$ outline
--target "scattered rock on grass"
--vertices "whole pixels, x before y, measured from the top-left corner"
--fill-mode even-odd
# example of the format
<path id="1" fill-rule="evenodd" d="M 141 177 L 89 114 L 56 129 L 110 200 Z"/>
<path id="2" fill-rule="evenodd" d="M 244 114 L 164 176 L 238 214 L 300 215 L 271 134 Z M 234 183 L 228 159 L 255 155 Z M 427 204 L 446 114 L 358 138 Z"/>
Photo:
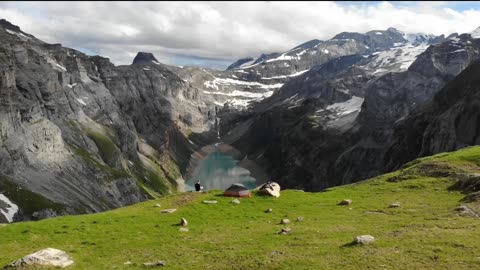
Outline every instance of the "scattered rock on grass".
<path id="1" fill-rule="evenodd" d="M 301 222 L 305 219 L 304 218 L 300 216 L 300 218 L 299 216 L 296 220 L 297 222 Z"/>
<path id="2" fill-rule="evenodd" d="M 286 227 L 285 228 L 281 228 L 283 229 L 279 232 L 279 234 L 286 235 L 293 233 L 292 232 L 292 230 L 290 228 Z"/>
<path id="3" fill-rule="evenodd" d="M 355 237 L 354 241 L 352 241 L 356 244 L 367 245 L 372 243 L 376 240 L 375 239 L 373 236 L 369 235 L 361 235 L 363 236 L 359 236 Z"/>
<path id="4" fill-rule="evenodd" d="M 259 193 L 262 194 L 275 197 L 278 198 L 280 195 L 280 189 L 281 189 L 279 184 L 275 182 L 268 182 L 259 187 Z"/>
<path id="5" fill-rule="evenodd" d="M 5 267 L 6 269 L 11 268 L 25 267 L 32 266 L 39 266 L 66 267 L 71 265 L 75 263 L 65 252 L 57 249 L 51 248 L 47 248 L 26 256 L 18 260 L 13 262 Z"/>
<path id="6" fill-rule="evenodd" d="M 155 207 L 160 207 L 162 206 L 158 203 L 153 206 Z"/>
<path id="7" fill-rule="evenodd" d="M 162 212 L 160 213 L 172 213 L 176 211 L 178 209 L 165 209 L 160 211 Z"/>
<path id="8" fill-rule="evenodd" d="M 265 213 L 269 213 L 273 211 L 274 210 L 270 208 L 266 210 L 265 209 Z"/>
<path id="9" fill-rule="evenodd" d="M 397 203 L 393 203 L 389 205 L 389 208 L 397 208 L 401 206 L 400 203 L 396 202 Z"/>
<path id="10" fill-rule="evenodd" d="M 208 204 L 217 204 L 217 201 L 215 200 L 204 200 L 203 203 Z"/>
<path id="11" fill-rule="evenodd" d="M 186 219 L 185 218 L 181 218 L 180 225 L 181 226 L 188 226 L 188 223 Z"/>
<path id="12" fill-rule="evenodd" d="M 286 219 L 281 219 L 280 224 L 286 224 L 290 223 L 290 220 L 285 218 Z"/>
<path id="13" fill-rule="evenodd" d="M 183 232 L 187 232 L 190 230 L 187 228 L 182 227 L 178 229 L 180 230 L 179 231 Z"/>
<path id="14" fill-rule="evenodd" d="M 235 199 L 231 201 L 231 203 L 236 204 L 240 204 L 240 201 L 237 199 Z"/>
<path id="15" fill-rule="evenodd" d="M 158 261 L 156 262 L 149 262 L 143 263 L 144 266 L 149 267 L 162 266 L 166 266 L 166 263 L 163 261 Z"/>
<path id="16" fill-rule="evenodd" d="M 352 204 L 352 200 L 348 199 L 346 199 L 342 200 L 339 204 L 338 202 L 338 205 L 350 205 Z"/>
<path id="17" fill-rule="evenodd" d="M 123 264 L 125 265 L 131 265 L 133 263 L 130 261 L 128 261 Z"/>
<path id="18" fill-rule="evenodd" d="M 465 205 L 461 205 L 454 209 L 458 212 L 460 213 L 458 214 L 462 216 L 479 217 L 472 209 Z"/>

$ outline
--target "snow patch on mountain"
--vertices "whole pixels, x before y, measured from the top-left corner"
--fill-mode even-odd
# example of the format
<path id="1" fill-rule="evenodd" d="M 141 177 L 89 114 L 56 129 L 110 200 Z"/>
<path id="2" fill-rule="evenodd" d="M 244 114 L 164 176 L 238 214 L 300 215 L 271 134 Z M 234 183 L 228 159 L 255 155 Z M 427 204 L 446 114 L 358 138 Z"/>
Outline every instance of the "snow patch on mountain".
<path id="1" fill-rule="evenodd" d="M 212 81 L 208 81 L 204 82 L 204 85 L 208 88 L 212 88 L 218 90 L 219 90 L 219 86 L 230 86 L 235 85 L 247 87 L 249 86 L 252 87 L 259 87 L 263 89 L 272 89 L 279 88 L 284 85 L 282 83 L 274 84 L 268 85 L 270 84 L 261 84 L 263 83 L 245 81 L 237 80 L 229 78 L 216 78 Z"/>
<path id="2" fill-rule="evenodd" d="M 275 61 L 292 60 L 297 60 L 300 58 L 296 56 L 290 56 L 285 54 L 287 53 L 285 53 L 281 55 L 276 58 L 270 59 L 265 61 L 265 63 L 267 63 Z"/>
<path id="3" fill-rule="evenodd" d="M 14 215 L 18 212 L 19 208 L 19 207 L 8 199 L 4 194 L 0 194 L 0 214 L 1 214 L 6 218 L 8 222 L 12 222 L 13 220 Z"/>
<path id="4" fill-rule="evenodd" d="M 281 79 L 287 78 L 294 77 L 298 76 L 310 70 L 308 69 L 306 70 L 305 70 L 292 74 L 288 75 L 284 75 L 271 77 L 263 77 L 260 79 L 264 80 Z"/>
<path id="5" fill-rule="evenodd" d="M 452 53 L 463 52 L 467 50 L 464 49 L 460 49 L 456 50 L 452 52 L 449 53 Z"/>
<path id="6" fill-rule="evenodd" d="M 66 67 L 63 66 L 59 64 L 56 60 L 52 58 L 47 55 L 44 56 L 48 64 L 50 64 L 51 67 L 57 70 L 65 72 L 67 71 Z"/>
<path id="7" fill-rule="evenodd" d="M 82 100 L 84 99 L 78 98 L 75 99 L 81 104 L 85 106 L 88 105 Z"/>
<path id="8" fill-rule="evenodd" d="M 26 40 L 31 39 L 22 33 L 16 32 L 9 29 L 4 29 L 10 34 L 12 34 L 17 36 L 24 40 Z"/>
<path id="9" fill-rule="evenodd" d="M 273 91 L 269 91 L 261 93 L 245 92 L 247 91 L 234 90 L 234 91 L 230 93 L 221 92 L 217 91 L 219 92 L 204 91 L 204 93 L 208 94 L 221 95 L 236 97 L 251 98 L 261 98 L 270 97 L 273 93 Z"/>
<path id="10" fill-rule="evenodd" d="M 376 52 L 372 54 L 375 58 L 367 65 L 370 69 L 375 70 L 372 74 L 378 74 L 386 72 L 401 72 L 407 70 L 410 65 L 415 61 L 418 55 L 422 53 L 427 49 L 429 45 L 425 43 L 420 44 L 416 46 L 410 43 L 408 43 L 403 46 L 397 47 L 392 48 L 386 51 Z"/>
<path id="11" fill-rule="evenodd" d="M 352 98 L 346 101 L 332 104 L 327 106 L 325 109 L 321 109 L 316 111 L 318 113 L 325 111 L 335 112 L 336 114 L 341 115 L 346 115 L 352 113 L 352 112 L 361 111 L 361 105 L 363 104 L 364 98 L 359 97 L 355 96 L 352 96 Z"/>
<path id="12" fill-rule="evenodd" d="M 296 54 L 297 56 L 298 57 L 299 57 L 307 52 L 307 50 L 304 50 Z"/>

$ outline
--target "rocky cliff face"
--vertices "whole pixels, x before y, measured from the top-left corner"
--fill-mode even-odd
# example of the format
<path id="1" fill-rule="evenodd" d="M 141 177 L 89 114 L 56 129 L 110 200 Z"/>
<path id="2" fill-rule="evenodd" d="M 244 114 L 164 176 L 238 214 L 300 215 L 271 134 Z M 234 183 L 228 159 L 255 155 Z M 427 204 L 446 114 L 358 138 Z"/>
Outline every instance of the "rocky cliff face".
<path id="1" fill-rule="evenodd" d="M 57 44 L 47 44 L 2 20 L 0 31 L 0 87 L 0 192 L 19 208 L 13 220 L 37 219 L 67 213 L 96 212 L 138 202 L 147 198 L 176 191 L 176 180 L 181 177 L 182 164 L 187 164 L 192 146 L 183 134 L 191 131 L 200 132 L 210 129 L 215 112 L 215 107 L 210 98 L 152 59 L 129 66 L 115 67 L 108 59 L 96 56 L 92 57 Z"/>
<path id="2" fill-rule="evenodd" d="M 447 151 L 451 151 L 472 145 L 476 145 L 480 144 L 480 79 L 478 75 L 480 72 L 480 62 L 477 61 L 468 67 L 458 76 L 447 84 L 435 97 L 429 104 L 413 113 L 395 125 L 394 130 L 393 138 L 389 143 L 383 162 L 384 170 L 387 171 L 395 169 L 407 162 L 418 157 L 426 156 Z"/>

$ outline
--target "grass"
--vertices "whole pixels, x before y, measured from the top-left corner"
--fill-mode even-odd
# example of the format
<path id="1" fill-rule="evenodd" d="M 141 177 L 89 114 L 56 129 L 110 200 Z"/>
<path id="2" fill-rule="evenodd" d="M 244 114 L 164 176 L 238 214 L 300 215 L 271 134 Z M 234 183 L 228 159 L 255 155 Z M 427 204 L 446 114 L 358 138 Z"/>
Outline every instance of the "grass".
<path id="1" fill-rule="evenodd" d="M 0 228 L 0 266 L 43 248 L 50 247 L 64 250 L 74 258 L 76 264 L 68 269 L 143 269 L 142 263 L 159 260 L 166 261 L 168 269 L 480 269 L 480 219 L 459 216 L 454 210 L 466 194 L 448 189 L 457 181 L 452 176 L 436 171 L 447 169 L 456 172 L 480 172 L 480 147 L 472 147 L 457 152 L 421 159 L 395 172 L 347 186 L 337 187 L 318 193 L 309 193 L 293 190 L 283 190 L 280 198 L 255 196 L 251 198 L 240 199 L 241 205 L 230 204 L 231 199 L 221 196 L 221 191 L 176 194 L 107 212 L 88 215 L 60 217 L 42 221 L 11 224 Z M 348 246 L 354 237 L 363 234 L 373 235 L 376 239 L 374 244 L 366 246 Z M 292 223 L 287 225 L 294 232 L 290 235 L 276 234 L 285 226 L 278 224 L 281 218 L 290 218 Z M 182 217 L 188 219 L 190 232 L 180 232 L 177 225 Z M 349 206 L 337 206 L 338 201 L 349 198 L 354 202 Z M 161 214 L 159 209 L 178 208 L 173 214 Z M 218 204 L 203 204 L 202 200 L 217 200 Z M 402 205 L 398 208 L 388 208 L 390 204 L 396 202 Z M 299 216 L 305 217 L 303 222 L 294 221 Z M 264 213 L 267 208 L 272 208 L 274 212 Z M 152 207 L 159 202 L 163 208 Z M 131 261 L 132 265 L 123 265 L 127 261 Z"/>
<path id="2" fill-rule="evenodd" d="M 115 179 L 130 177 L 129 173 L 123 170 L 119 170 L 106 165 L 104 165 L 95 159 L 86 149 L 79 147 L 78 147 L 71 145 L 71 149 L 73 150 L 76 155 L 80 157 L 88 163 L 92 165 L 105 173 L 105 177 L 102 179 L 108 182 L 109 182 Z"/>
<path id="3" fill-rule="evenodd" d="M 107 164 L 111 166 L 114 166 L 117 157 L 120 156 L 120 152 L 112 141 L 109 137 L 99 132 L 95 131 L 91 129 L 85 129 L 85 130 L 87 134 L 95 143 L 99 151 L 101 157 L 103 161 Z"/>

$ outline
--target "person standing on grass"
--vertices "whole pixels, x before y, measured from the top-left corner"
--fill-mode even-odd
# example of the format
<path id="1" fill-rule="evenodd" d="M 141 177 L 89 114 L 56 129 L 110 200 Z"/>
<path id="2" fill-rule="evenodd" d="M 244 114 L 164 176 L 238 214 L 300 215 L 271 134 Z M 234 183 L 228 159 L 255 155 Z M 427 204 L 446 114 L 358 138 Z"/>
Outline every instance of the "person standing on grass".
<path id="1" fill-rule="evenodd" d="M 198 193 L 201 189 L 200 181 L 197 181 L 195 185 L 195 189 Z"/>

